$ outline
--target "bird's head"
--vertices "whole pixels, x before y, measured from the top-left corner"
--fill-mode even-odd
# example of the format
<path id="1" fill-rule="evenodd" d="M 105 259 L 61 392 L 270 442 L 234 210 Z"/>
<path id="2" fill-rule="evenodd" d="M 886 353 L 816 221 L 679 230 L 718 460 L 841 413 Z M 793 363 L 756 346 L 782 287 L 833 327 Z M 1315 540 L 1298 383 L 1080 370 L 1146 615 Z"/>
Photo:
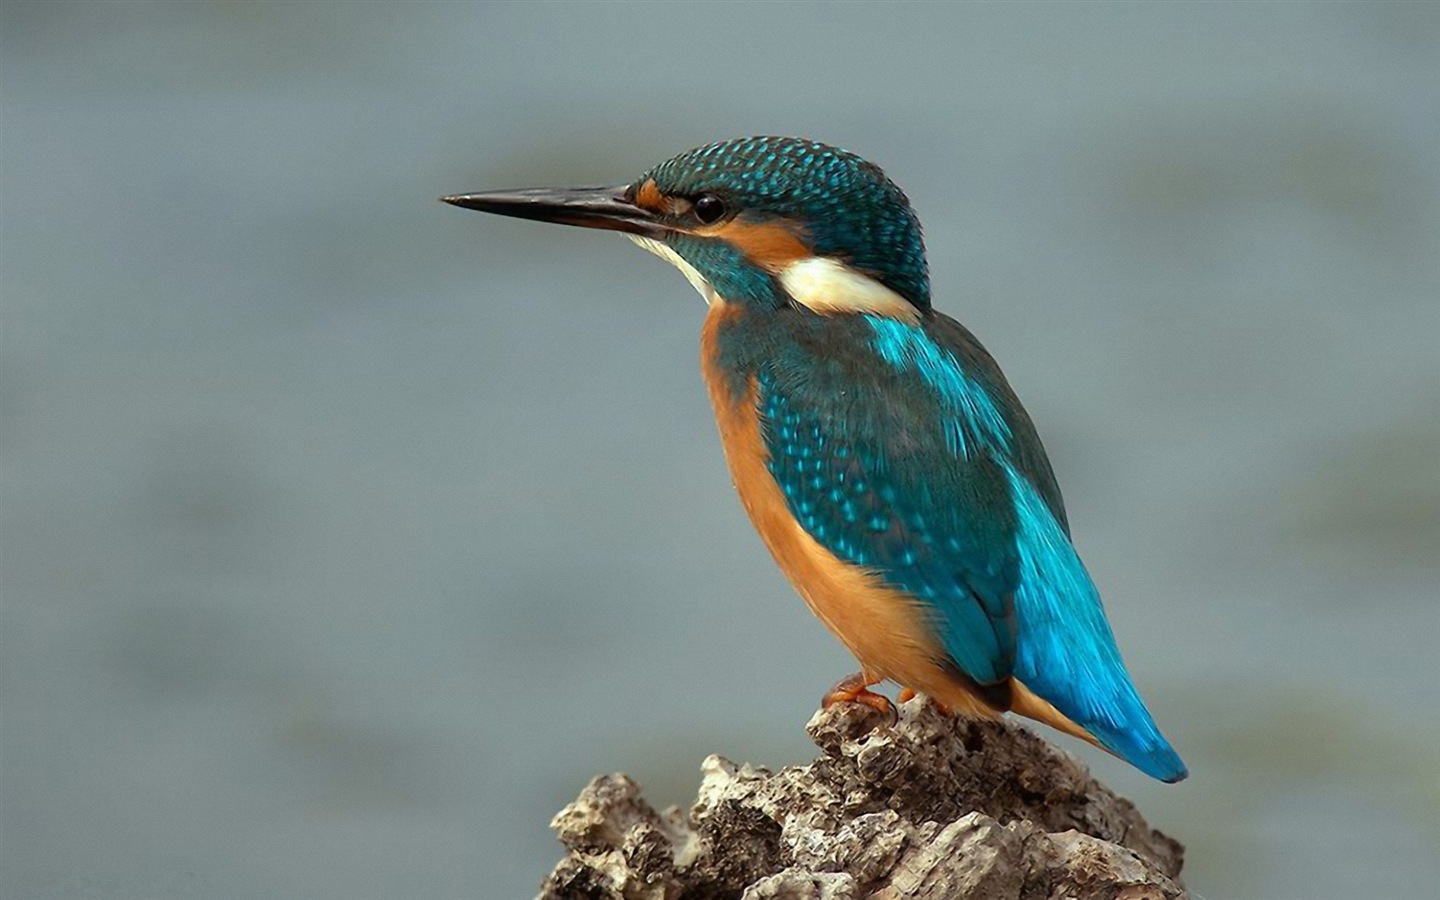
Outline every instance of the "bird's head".
<path id="1" fill-rule="evenodd" d="M 624 232 L 641 245 L 676 264 L 707 299 L 771 310 L 797 304 L 822 314 L 866 312 L 913 320 L 930 308 L 928 274 L 919 222 L 903 192 L 875 165 L 836 147 L 795 138 L 755 137 L 709 144 L 663 162 L 630 184 L 614 188 L 535 189 L 471 194 L 443 198 L 454 205 L 493 213 Z"/>

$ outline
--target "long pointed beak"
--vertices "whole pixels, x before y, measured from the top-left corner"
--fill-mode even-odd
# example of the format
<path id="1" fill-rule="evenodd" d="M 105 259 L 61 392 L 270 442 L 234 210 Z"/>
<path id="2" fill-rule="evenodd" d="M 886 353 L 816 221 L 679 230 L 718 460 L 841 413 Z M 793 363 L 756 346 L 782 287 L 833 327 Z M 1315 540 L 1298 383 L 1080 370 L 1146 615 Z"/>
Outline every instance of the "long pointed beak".
<path id="1" fill-rule="evenodd" d="M 626 198 L 627 186 L 597 187 L 563 189 L 539 188 L 488 192 L 442 197 L 444 202 L 468 209 L 508 216 L 584 227 L 613 230 L 656 238 L 662 237 L 667 230 L 650 211 L 638 206 Z"/>

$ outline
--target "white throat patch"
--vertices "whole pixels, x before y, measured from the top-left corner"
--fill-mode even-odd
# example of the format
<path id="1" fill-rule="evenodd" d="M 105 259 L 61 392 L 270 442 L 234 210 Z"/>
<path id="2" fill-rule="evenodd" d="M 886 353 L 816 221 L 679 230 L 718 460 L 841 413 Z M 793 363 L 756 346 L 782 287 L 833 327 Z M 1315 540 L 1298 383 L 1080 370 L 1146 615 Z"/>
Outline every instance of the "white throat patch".
<path id="1" fill-rule="evenodd" d="M 781 285 L 795 301 L 820 314 L 867 313 L 914 323 L 920 318 L 917 309 L 897 293 L 874 279 L 832 258 L 810 257 L 792 262 L 777 273 Z M 676 266 L 709 306 L 724 303 L 710 282 L 692 265 L 662 241 L 628 233 L 630 241 Z"/>
<path id="2" fill-rule="evenodd" d="M 791 297 L 817 313 L 825 314 L 848 313 L 868 313 L 911 322 L 918 321 L 919 314 L 915 307 L 900 295 L 873 278 L 829 257 L 810 257 L 793 262 L 779 272 L 779 280 Z"/>
<path id="3" fill-rule="evenodd" d="M 662 241 L 633 234 L 626 234 L 632 242 L 676 266 L 682 273 L 690 284 L 697 290 L 708 305 L 713 305 L 718 302 L 722 302 L 712 286 L 697 269 Z"/>

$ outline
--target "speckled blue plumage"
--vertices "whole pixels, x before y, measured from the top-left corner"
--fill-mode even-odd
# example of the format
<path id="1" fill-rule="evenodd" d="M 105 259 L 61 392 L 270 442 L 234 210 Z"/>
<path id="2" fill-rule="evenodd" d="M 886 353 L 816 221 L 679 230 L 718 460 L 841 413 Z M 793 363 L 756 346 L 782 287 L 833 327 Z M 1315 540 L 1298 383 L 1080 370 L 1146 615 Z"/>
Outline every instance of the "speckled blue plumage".
<path id="1" fill-rule="evenodd" d="M 935 631 L 952 664 L 982 690 L 1000 687 L 1012 675 L 1094 735 L 1103 745 L 1153 776 L 1170 782 L 1184 776 L 1184 766 L 1162 736 L 1129 680 L 1091 580 L 1070 543 L 1062 500 L 1035 429 L 988 353 L 961 325 L 931 312 L 917 324 L 865 315 L 819 317 L 801 308 L 740 317 L 720 335 L 719 356 L 738 393 L 753 379 L 771 471 L 790 509 L 809 534 L 841 559 L 875 572 L 931 609 Z"/>

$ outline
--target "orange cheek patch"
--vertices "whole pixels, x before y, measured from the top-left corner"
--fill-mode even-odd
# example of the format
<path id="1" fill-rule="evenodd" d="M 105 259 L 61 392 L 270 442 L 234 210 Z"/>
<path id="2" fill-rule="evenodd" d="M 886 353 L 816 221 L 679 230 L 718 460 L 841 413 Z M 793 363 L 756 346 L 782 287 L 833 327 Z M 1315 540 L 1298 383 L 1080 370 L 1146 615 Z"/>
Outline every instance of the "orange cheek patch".
<path id="1" fill-rule="evenodd" d="M 659 214 L 668 212 L 669 204 L 667 199 L 659 189 L 654 180 L 650 179 L 644 182 L 637 191 L 635 198 L 635 204 L 649 211 Z"/>
<path id="2" fill-rule="evenodd" d="M 730 243 L 756 264 L 773 273 L 777 273 L 796 261 L 811 257 L 812 251 L 793 228 L 774 222 L 757 223 L 734 219 L 709 232 L 709 236 L 717 237 Z"/>

